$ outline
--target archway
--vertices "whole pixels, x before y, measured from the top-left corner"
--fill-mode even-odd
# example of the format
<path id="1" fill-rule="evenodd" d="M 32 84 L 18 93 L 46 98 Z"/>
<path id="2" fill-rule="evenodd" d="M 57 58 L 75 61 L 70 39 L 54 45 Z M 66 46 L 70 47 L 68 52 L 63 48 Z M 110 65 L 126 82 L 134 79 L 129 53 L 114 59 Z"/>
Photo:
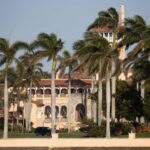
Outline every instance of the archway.
<path id="1" fill-rule="evenodd" d="M 83 104 L 78 104 L 76 107 L 76 114 L 75 118 L 76 116 L 76 121 L 82 121 L 85 117 L 85 108 Z"/>
<path id="2" fill-rule="evenodd" d="M 44 95 L 50 95 L 51 93 L 51 89 L 45 89 L 44 93 L 46 94 Z"/>
<path id="3" fill-rule="evenodd" d="M 51 115 L 51 107 L 50 106 L 46 106 L 45 108 L 45 112 L 44 112 L 46 119 L 49 119 Z"/>
<path id="4" fill-rule="evenodd" d="M 55 117 L 58 118 L 59 114 L 59 107 L 57 106 L 55 106 Z"/>
<path id="5" fill-rule="evenodd" d="M 61 109 L 61 113 L 60 111 L 62 118 L 65 118 L 66 120 L 67 116 L 67 107 L 66 106 L 62 106 Z"/>

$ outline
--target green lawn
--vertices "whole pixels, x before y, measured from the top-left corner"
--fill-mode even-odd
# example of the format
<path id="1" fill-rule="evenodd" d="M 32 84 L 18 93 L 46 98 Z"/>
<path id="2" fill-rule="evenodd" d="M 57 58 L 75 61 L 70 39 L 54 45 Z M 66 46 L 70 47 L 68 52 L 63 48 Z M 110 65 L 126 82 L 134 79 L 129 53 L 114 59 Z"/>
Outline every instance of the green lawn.
<path id="1" fill-rule="evenodd" d="M 150 133 L 138 133 L 136 137 L 139 138 L 150 138 Z"/>
<path id="2" fill-rule="evenodd" d="M 50 136 L 37 136 L 33 133 L 19 133 L 13 132 L 9 132 L 8 137 L 11 138 L 50 138 Z M 3 132 L 1 130 L 0 132 L 0 138 L 4 137 L 3 136 Z"/>
<path id="3" fill-rule="evenodd" d="M 50 136 L 37 136 L 33 133 L 20 133 L 10 132 L 8 137 L 11 138 L 50 138 Z M 72 132 L 68 134 L 67 132 L 62 132 L 64 133 L 59 133 L 59 137 L 62 138 L 86 138 L 87 134 L 82 132 Z M 137 136 L 135 137 L 140 138 L 150 138 L 150 133 L 139 133 L 135 135 Z M 116 136 L 111 138 L 118 138 L 116 137 L 123 138 L 128 138 L 128 135 L 124 135 L 120 136 Z M 0 138 L 4 137 L 3 136 L 3 132 L 1 130 L 0 132 Z"/>
<path id="4" fill-rule="evenodd" d="M 73 132 L 69 133 L 65 132 L 63 133 L 59 133 L 59 137 L 62 138 L 84 138 L 88 135 L 86 133 L 80 132 Z"/>

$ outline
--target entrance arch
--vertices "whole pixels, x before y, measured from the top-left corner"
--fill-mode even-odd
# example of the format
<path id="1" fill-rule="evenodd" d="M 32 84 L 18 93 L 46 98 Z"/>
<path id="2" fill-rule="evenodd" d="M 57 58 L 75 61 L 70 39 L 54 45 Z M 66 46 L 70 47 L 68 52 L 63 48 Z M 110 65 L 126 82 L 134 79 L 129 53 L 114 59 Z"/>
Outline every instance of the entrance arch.
<path id="1" fill-rule="evenodd" d="M 82 121 L 85 117 L 85 106 L 84 105 L 80 103 L 81 104 L 77 104 L 76 108 L 76 112 L 75 117 L 77 122 L 78 122 Z"/>

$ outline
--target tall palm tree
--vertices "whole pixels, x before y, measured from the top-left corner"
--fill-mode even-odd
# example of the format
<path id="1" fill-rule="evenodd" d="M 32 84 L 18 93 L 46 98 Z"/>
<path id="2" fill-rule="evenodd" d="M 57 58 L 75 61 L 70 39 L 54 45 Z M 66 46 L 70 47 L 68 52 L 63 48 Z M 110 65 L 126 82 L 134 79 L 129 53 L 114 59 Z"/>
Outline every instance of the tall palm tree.
<path id="1" fill-rule="evenodd" d="M 18 71 L 19 72 L 21 73 L 18 73 L 22 78 L 21 82 L 23 86 L 24 84 L 29 87 L 28 96 L 28 100 L 26 106 L 27 104 L 26 110 L 26 114 L 27 112 L 26 117 L 27 117 L 26 120 L 26 130 L 31 131 L 31 111 L 32 95 L 31 90 L 33 85 L 35 85 L 39 86 L 39 82 L 41 78 L 42 72 L 41 66 L 42 67 L 43 65 L 42 64 L 35 61 L 33 61 L 34 57 L 34 55 L 35 55 L 33 51 L 29 51 L 31 52 L 26 52 L 23 56 L 19 57 L 19 60 L 17 61 Z"/>
<path id="2" fill-rule="evenodd" d="M 112 50 L 116 49 L 117 37 L 118 28 L 119 22 L 119 15 L 115 8 L 110 7 L 107 11 L 103 11 L 99 12 L 98 17 L 94 22 L 94 23 L 89 26 L 88 30 L 90 30 L 92 28 L 108 28 L 112 29 L 113 33 L 113 43 Z M 112 83 L 112 97 L 111 95 L 112 103 L 112 109 L 111 109 L 112 111 L 111 116 L 113 121 L 114 119 L 115 121 L 115 98 L 114 96 L 116 92 L 116 76 L 114 74 L 116 69 L 116 65 L 115 62 L 116 56 L 114 57 L 112 57 L 112 63 L 111 72 L 112 78 L 111 76 L 112 80 L 111 79 Z"/>
<path id="3" fill-rule="evenodd" d="M 11 45 L 10 45 L 9 41 L 3 38 L 0 38 L 0 58 L 1 56 L 0 65 L 5 64 L 5 71 L 4 88 L 4 132 L 3 137 L 5 140 L 8 136 L 8 84 L 7 79 L 8 73 L 8 69 L 12 62 L 15 56 L 15 52 L 16 54 L 17 50 L 22 49 L 27 47 L 26 43 L 20 42 L 16 42 Z"/>
<path id="4" fill-rule="evenodd" d="M 40 48 L 44 49 L 42 50 L 37 52 L 36 55 L 35 59 L 39 60 L 45 57 L 48 57 L 48 61 L 52 61 L 51 78 L 51 91 L 52 89 L 51 100 L 52 116 L 51 126 L 52 130 L 52 134 L 55 133 L 55 126 L 56 128 L 55 121 L 55 104 L 56 100 L 55 91 L 55 74 L 57 62 L 57 56 L 59 52 L 63 47 L 63 43 L 61 39 L 58 39 L 56 35 L 54 34 L 50 34 L 50 35 L 46 33 L 40 33 L 37 38 L 37 39 L 34 43 L 34 47 Z"/>
<path id="5" fill-rule="evenodd" d="M 77 60 L 72 56 L 71 55 L 68 51 L 64 51 L 63 54 L 63 55 L 60 60 L 60 64 L 58 68 L 61 69 L 61 73 L 65 73 L 66 68 L 68 68 L 68 97 L 69 95 L 68 100 L 68 107 L 67 111 L 68 127 L 68 133 L 70 133 L 71 129 L 71 74 L 77 65 Z"/>
<path id="6" fill-rule="evenodd" d="M 94 72 L 99 74 L 98 91 L 98 114 L 99 118 L 98 120 L 98 124 L 101 125 L 102 117 L 102 77 L 104 77 L 104 73 L 103 71 L 104 67 L 102 66 L 106 65 L 104 63 L 104 59 L 106 56 L 111 50 L 111 48 L 107 40 L 95 33 L 86 33 L 84 37 L 84 40 L 77 41 L 74 45 L 74 49 L 76 49 L 75 55 L 76 55 L 80 58 L 82 58 L 82 61 L 80 65 L 88 68 L 89 75 L 90 74 Z M 110 120 L 110 118 L 107 119 Z"/>

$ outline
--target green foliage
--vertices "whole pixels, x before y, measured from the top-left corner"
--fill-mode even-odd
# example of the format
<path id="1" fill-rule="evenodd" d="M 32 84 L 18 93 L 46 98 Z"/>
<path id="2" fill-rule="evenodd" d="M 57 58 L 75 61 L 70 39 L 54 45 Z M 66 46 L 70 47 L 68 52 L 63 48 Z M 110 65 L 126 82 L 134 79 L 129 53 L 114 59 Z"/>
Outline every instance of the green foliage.
<path id="1" fill-rule="evenodd" d="M 150 86 L 147 86 L 145 90 L 145 94 L 144 103 L 144 114 L 148 122 L 149 120 L 150 122 Z"/>
<path id="2" fill-rule="evenodd" d="M 102 125 L 100 127 L 95 123 L 94 123 L 90 120 L 84 120 L 84 122 L 83 122 L 86 126 L 80 128 L 80 131 L 86 133 L 87 133 L 87 137 L 105 137 L 106 127 L 106 122 L 104 121 L 102 121 Z"/>
<path id="3" fill-rule="evenodd" d="M 138 116 L 138 117 L 142 116 L 143 112 L 143 105 L 140 94 L 136 89 L 135 86 L 131 85 L 130 86 L 126 83 L 128 82 L 122 81 L 118 81 L 117 84 L 116 101 L 116 116 L 118 120 L 122 118 L 127 118 L 125 119 L 135 121 L 136 117 Z"/>
<path id="4" fill-rule="evenodd" d="M 4 118 L 1 117 L 0 120 L 0 130 L 4 129 L 3 128 L 4 122 Z"/>
<path id="5" fill-rule="evenodd" d="M 127 122 L 115 122 L 117 123 L 112 122 L 111 125 L 111 135 L 117 136 L 120 135 L 126 135 L 130 132 L 132 128 L 132 124 Z"/>
<path id="6" fill-rule="evenodd" d="M 136 81 L 138 81 L 146 80 L 150 81 L 150 71 L 149 67 L 150 65 L 150 61 L 148 59 L 140 58 L 139 60 L 138 58 L 134 65 L 133 70 L 134 68 L 133 77 Z"/>
<path id="7" fill-rule="evenodd" d="M 22 126 L 20 125 L 14 124 L 13 126 L 13 132 L 16 132 L 21 133 L 22 131 Z M 12 125 L 9 125 L 8 128 L 9 132 L 10 131 L 12 130 Z"/>

